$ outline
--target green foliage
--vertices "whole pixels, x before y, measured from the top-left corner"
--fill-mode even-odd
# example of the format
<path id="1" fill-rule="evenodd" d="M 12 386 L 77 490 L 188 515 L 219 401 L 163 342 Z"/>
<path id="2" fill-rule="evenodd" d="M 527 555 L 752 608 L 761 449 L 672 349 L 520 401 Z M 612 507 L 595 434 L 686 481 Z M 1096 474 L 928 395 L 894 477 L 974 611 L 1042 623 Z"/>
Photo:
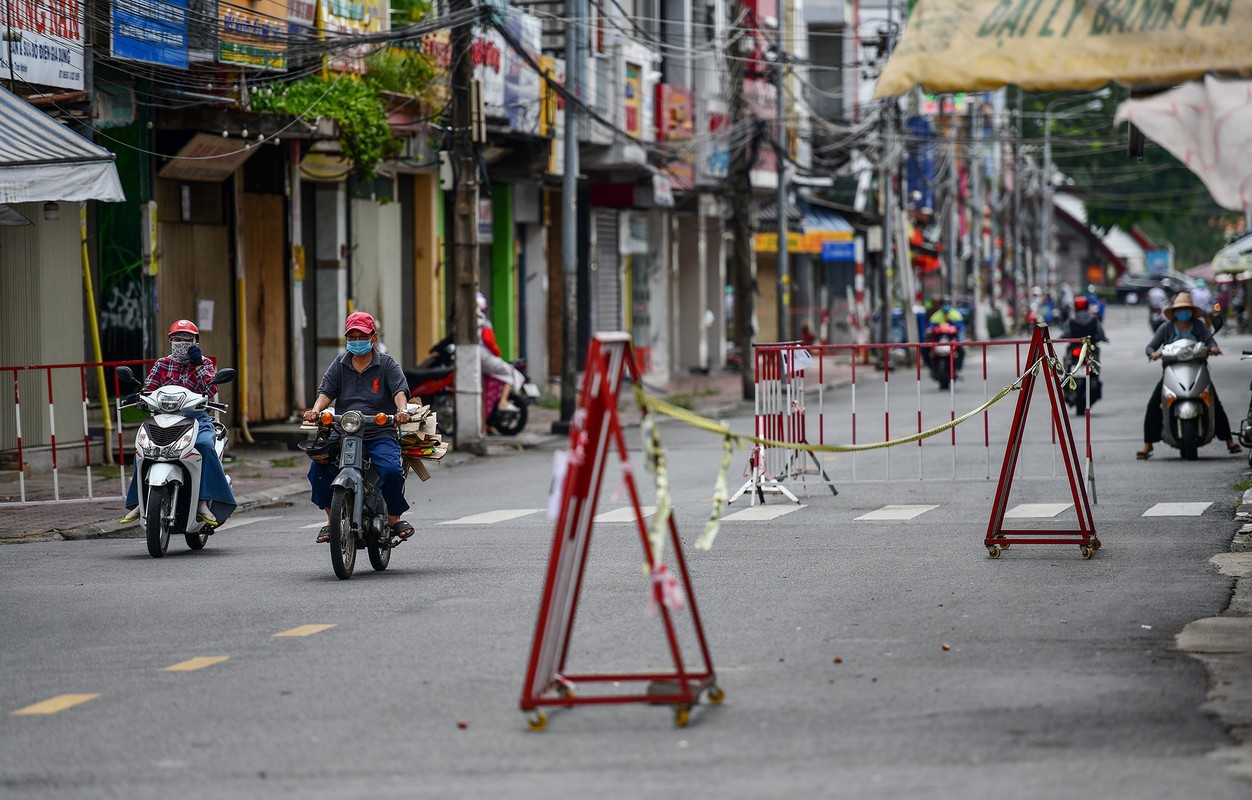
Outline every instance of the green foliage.
<path id="1" fill-rule="evenodd" d="M 1052 113 L 1052 156 L 1057 169 L 1068 177 L 1083 198 L 1090 223 L 1105 230 L 1115 225 L 1127 231 L 1136 226 L 1160 246 L 1173 245 L 1178 270 L 1209 261 L 1217 250 L 1224 246 L 1231 227 L 1240 225 L 1240 215 L 1217 206 L 1197 176 L 1165 150 L 1149 140 L 1145 146 L 1142 161 L 1128 156 L 1128 126 L 1114 126 L 1113 119 L 1118 104 L 1129 96 L 1124 88 L 1112 87 L 1112 93 L 1097 110 L 1086 108 L 1092 94 L 1055 92 L 1025 95 L 1024 139 L 1036 146 L 1036 157 L 1041 159 L 1044 134 L 1044 110 L 1050 105 Z"/>
<path id="2" fill-rule="evenodd" d="M 362 81 L 347 75 L 337 75 L 326 81 L 318 75 L 310 75 L 278 88 L 259 89 L 251 97 L 251 109 L 299 116 L 311 121 L 322 116 L 333 120 L 338 128 L 341 154 L 355 165 L 358 175 L 365 180 L 374 179 L 377 163 L 396 157 L 402 144 L 394 135 L 388 123 L 387 107 L 379 92 L 388 92 L 421 98 L 433 85 L 438 73 L 431 59 L 417 51 L 395 48 L 390 48 L 371 55 L 367 60 L 368 75 Z"/>

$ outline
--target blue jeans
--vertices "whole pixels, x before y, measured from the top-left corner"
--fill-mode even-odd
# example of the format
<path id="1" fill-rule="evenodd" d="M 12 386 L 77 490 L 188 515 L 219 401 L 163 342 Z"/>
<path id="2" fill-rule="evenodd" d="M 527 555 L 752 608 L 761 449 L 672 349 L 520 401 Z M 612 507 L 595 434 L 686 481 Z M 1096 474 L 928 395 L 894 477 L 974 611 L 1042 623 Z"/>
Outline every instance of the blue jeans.
<path id="1" fill-rule="evenodd" d="M 409 505 L 404 496 L 404 481 L 399 442 L 392 436 L 379 436 L 364 439 L 364 444 L 372 465 L 381 477 L 380 488 L 389 515 L 398 517 L 408 510 Z M 333 495 L 332 482 L 341 470 L 337 464 L 312 462 L 308 474 L 311 487 L 311 500 L 318 508 L 325 509 L 330 506 Z"/>
<path id="2" fill-rule="evenodd" d="M 195 448 L 202 457 L 202 463 L 200 483 L 200 498 L 208 502 L 212 512 L 220 524 L 225 522 L 236 507 L 236 502 L 223 468 L 214 448 L 215 431 L 207 412 L 187 413 L 186 416 L 199 420 Z M 134 509 L 138 504 L 137 484 L 138 470 L 132 472 L 132 478 L 126 496 L 124 504 L 127 509 Z"/>

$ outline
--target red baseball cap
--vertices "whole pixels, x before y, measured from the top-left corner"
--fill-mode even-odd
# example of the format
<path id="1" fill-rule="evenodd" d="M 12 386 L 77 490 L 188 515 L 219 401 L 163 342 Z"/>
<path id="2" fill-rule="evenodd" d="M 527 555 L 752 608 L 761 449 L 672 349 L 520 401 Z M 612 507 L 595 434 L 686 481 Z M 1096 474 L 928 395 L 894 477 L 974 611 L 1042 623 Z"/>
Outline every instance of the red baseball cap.
<path id="1" fill-rule="evenodd" d="M 365 312 L 354 312 L 348 316 L 345 325 L 345 333 L 356 330 L 371 334 L 375 332 L 375 320 L 371 315 Z"/>

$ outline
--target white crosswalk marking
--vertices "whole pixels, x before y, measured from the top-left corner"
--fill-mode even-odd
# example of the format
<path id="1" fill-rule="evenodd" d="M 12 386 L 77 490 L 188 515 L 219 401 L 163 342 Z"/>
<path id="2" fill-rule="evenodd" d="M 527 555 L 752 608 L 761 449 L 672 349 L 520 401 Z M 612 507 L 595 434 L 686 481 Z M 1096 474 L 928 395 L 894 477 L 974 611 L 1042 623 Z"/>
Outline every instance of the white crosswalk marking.
<path id="1" fill-rule="evenodd" d="M 1154 505 L 1143 513 L 1142 517 L 1183 516 L 1199 516 L 1213 503 L 1207 502 L 1161 502 Z"/>
<path id="2" fill-rule="evenodd" d="M 806 505 L 778 504 L 776 505 L 761 505 L 750 507 L 723 517 L 722 522 L 741 521 L 769 521 L 806 507 Z"/>
<path id="3" fill-rule="evenodd" d="M 928 511 L 939 507 L 936 505 L 887 505 L 855 518 L 854 521 L 895 520 L 908 520 L 913 519 Z"/>
<path id="4" fill-rule="evenodd" d="M 1006 518 L 1051 518 L 1072 507 L 1072 503 L 1038 503 L 1034 504 L 1020 504 L 1008 510 L 1005 515 Z"/>
<path id="5" fill-rule="evenodd" d="M 623 507 L 597 515 L 593 521 L 596 523 L 617 523 L 634 522 L 636 518 L 634 507 Z M 655 506 L 640 506 L 644 518 L 652 516 L 656 510 Z"/>
<path id="6" fill-rule="evenodd" d="M 544 509 L 532 508 L 526 509 L 501 509 L 468 516 L 438 523 L 442 525 L 455 525 L 459 524 L 470 525 L 484 525 L 507 521 L 537 513 Z"/>

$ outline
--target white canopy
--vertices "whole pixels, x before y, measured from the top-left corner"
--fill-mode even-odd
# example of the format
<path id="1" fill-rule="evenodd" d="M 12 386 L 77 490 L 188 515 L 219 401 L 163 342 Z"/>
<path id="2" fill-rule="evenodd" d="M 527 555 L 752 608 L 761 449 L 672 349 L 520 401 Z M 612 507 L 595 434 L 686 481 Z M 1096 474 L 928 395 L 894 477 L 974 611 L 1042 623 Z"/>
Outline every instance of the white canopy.
<path id="1" fill-rule="evenodd" d="M 125 200 L 112 153 L 60 124 L 18 96 L 0 86 L 0 204 L 11 203 L 59 201 L 70 202 L 92 200 L 121 202 Z"/>
<path id="2" fill-rule="evenodd" d="M 1216 254 L 1212 262 L 1212 268 L 1215 273 L 1238 273 L 1252 270 L 1252 235 L 1247 235 L 1225 247 Z"/>

